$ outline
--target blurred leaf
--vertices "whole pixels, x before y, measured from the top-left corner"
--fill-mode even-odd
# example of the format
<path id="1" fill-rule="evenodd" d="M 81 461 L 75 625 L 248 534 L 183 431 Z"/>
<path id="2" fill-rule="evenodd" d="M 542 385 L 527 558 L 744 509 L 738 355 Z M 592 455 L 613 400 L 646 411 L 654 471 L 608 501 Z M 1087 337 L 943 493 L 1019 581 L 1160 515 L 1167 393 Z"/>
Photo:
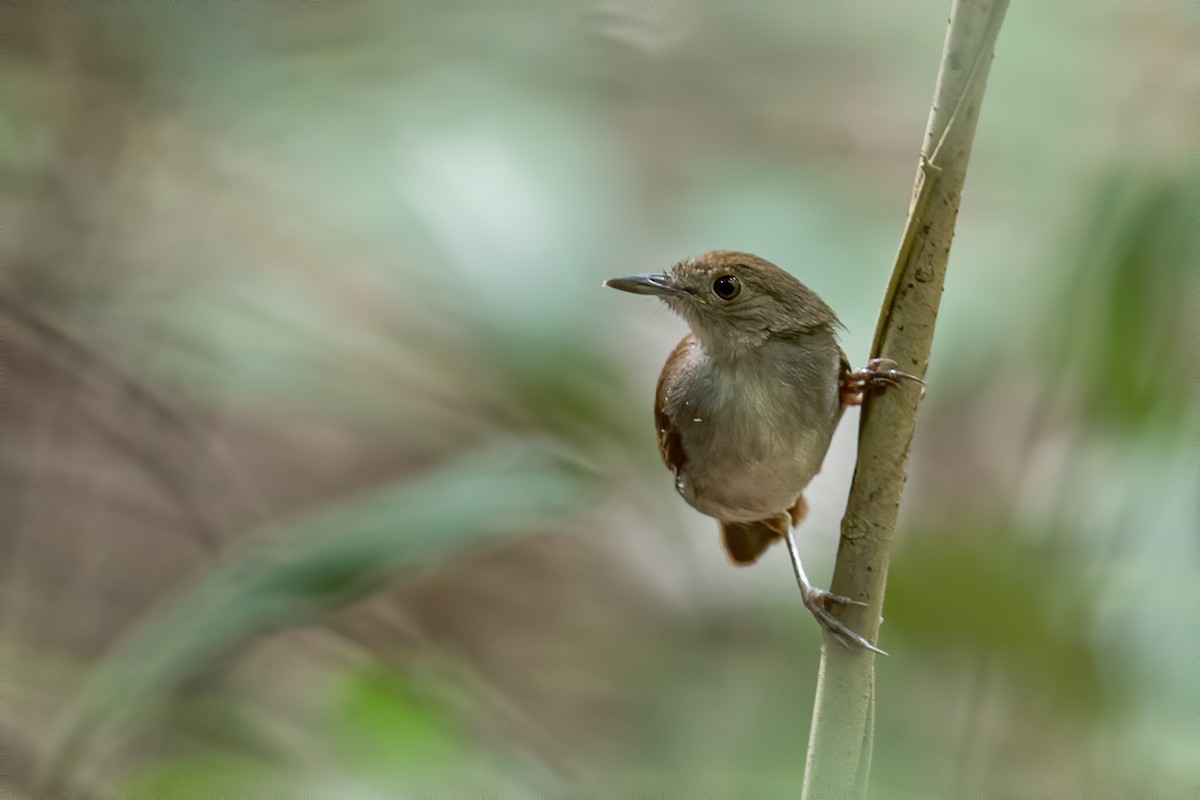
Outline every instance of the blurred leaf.
<path id="1" fill-rule="evenodd" d="M 410 790 L 417 786 L 431 785 L 469 764 L 478 764 L 485 755 L 472 751 L 452 727 L 447 715 L 428 698 L 419 696 L 414 686 L 395 673 L 376 668 L 354 676 L 350 682 L 330 732 L 332 742 L 345 754 L 352 772 L 368 778 L 375 777 L 381 785 Z"/>
<path id="2" fill-rule="evenodd" d="M 622 456 L 640 443 L 652 440 L 651 416 L 629 380 L 627 369 L 603 352 L 603 345 L 585 331 L 581 334 L 561 333 L 555 337 L 533 336 L 531 332 L 508 327 L 478 325 L 489 368 L 494 371 L 489 380 L 497 392 L 489 412 L 516 429 L 544 431 L 578 445 L 594 459 L 601 448 L 620 447 Z M 630 415 L 631 407 L 640 413 Z"/>
<path id="3" fill-rule="evenodd" d="M 69 778 L 69 769 L 88 740 L 118 715 L 127 714 L 255 638 L 287 625 L 317 618 L 320 614 L 365 595 L 401 568 L 432 562 L 472 542 L 504 534 L 525 532 L 562 516 L 581 502 L 583 485 L 579 477 L 534 445 L 509 446 L 466 460 L 420 480 L 379 490 L 322 510 L 277 531 L 266 545 L 256 542 L 144 620 L 120 645 L 83 688 L 73 723 L 57 751 L 56 765 L 49 773 L 53 780 Z"/>
<path id="4" fill-rule="evenodd" d="M 286 787 L 282 786 L 278 775 L 266 767 L 263 763 L 227 752 L 209 752 L 183 759 L 160 762 L 140 773 L 122 787 L 121 797 L 169 798 L 176 800 L 205 800 L 216 797 L 242 798 L 276 796 L 281 796 Z"/>
<path id="5" fill-rule="evenodd" d="M 359 750 L 375 750 L 389 758 L 401 757 L 427 763 L 440 760 L 448 750 L 454 749 L 454 739 L 447 722 L 429 704 L 422 704 L 414 693 L 394 674 L 379 669 L 355 676 L 348 687 L 341 709 L 339 728 L 346 743 Z"/>
<path id="6" fill-rule="evenodd" d="M 948 531 L 913 541 L 898 550 L 890 570 L 885 627 L 912 641 L 911 648 L 945 649 L 989 654 L 1026 681 L 1037 682 L 1086 713 L 1097 713 L 1103 699 L 1096 656 L 1085 642 L 1090 592 L 1079 582 L 1078 556 L 1063 549 L 1030 546 L 1020 532 L 998 528 L 983 533 L 976 522 L 960 531 Z"/>
<path id="7" fill-rule="evenodd" d="M 1121 170 L 1113 173 L 1091 193 L 1093 204 L 1081 236 L 1072 240 L 1069 280 L 1057 306 L 1061 310 L 1043 340 L 1060 346 L 1040 349 L 1055 355 L 1054 372 L 1076 376 L 1083 389 L 1089 414 L 1099 420 L 1136 428 L 1153 426 L 1175 430 L 1193 404 L 1188 392 L 1180 387 L 1180 376 L 1194 360 L 1194 344 L 1187 335 L 1187 322 L 1196 312 L 1194 292 L 1183 291 L 1194 268 L 1195 254 L 1200 243 L 1196 223 L 1196 177 L 1193 169 L 1165 176 Z"/>

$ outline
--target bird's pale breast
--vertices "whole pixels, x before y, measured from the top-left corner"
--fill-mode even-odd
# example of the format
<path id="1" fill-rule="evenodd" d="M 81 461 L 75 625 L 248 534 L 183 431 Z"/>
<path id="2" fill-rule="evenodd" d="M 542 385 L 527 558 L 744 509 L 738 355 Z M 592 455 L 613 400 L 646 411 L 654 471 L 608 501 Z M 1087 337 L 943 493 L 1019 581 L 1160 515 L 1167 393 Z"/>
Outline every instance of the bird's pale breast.
<path id="1" fill-rule="evenodd" d="M 662 410 L 676 429 L 682 458 L 676 472 L 677 488 L 686 501 L 701 512 L 725 521 L 752 521 L 788 510 L 820 468 L 841 412 L 838 387 L 841 367 L 841 354 L 831 334 L 819 333 L 796 340 L 767 343 L 753 354 L 724 364 L 712 360 L 699 345 L 683 349 L 663 387 Z"/>

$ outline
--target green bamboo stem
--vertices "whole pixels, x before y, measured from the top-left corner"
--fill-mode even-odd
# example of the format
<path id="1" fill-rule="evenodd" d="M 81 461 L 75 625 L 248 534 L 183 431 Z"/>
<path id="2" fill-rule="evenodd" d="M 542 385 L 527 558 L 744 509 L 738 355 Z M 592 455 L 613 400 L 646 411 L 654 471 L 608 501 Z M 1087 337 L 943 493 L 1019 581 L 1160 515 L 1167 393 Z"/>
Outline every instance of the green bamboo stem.
<path id="1" fill-rule="evenodd" d="M 871 353 L 894 360 L 902 371 L 925 376 L 960 198 L 995 43 L 1009 0 L 954 0 L 905 230 L 885 297 Z M 903 386 L 866 400 L 861 417 L 857 465 L 842 528 L 831 592 L 867 602 L 867 607 L 848 606 L 838 612 L 840 619 L 871 641 L 878 641 L 890 551 L 921 392 L 910 386 Z M 869 777 L 875 713 L 874 672 L 875 654 L 866 650 L 849 650 L 826 634 L 822 650 L 803 787 L 803 798 L 865 797 Z"/>

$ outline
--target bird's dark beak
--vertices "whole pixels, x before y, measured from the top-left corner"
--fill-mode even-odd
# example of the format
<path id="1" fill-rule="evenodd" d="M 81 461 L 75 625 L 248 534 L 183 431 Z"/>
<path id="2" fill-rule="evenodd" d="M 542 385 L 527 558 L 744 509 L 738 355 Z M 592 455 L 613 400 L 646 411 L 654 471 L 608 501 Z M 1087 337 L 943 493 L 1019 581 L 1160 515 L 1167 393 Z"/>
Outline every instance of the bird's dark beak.
<path id="1" fill-rule="evenodd" d="M 603 282 L 604 286 L 635 294 L 662 296 L 675 296 L 686 294 L 685 290 L 679 288 L 674 283 L 671 275 L 664 273 L 658 273 L 609 279 Z"/>

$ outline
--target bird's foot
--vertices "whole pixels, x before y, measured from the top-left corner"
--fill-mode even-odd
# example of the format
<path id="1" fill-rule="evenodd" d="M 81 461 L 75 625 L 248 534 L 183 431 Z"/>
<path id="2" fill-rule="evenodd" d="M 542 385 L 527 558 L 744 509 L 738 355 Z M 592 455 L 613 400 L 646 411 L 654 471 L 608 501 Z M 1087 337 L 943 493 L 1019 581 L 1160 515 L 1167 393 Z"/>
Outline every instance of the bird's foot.
<path id="1" fill-rule="evenodd" d="M 841 605 L 856 605 L 866 607 L 866 603 L 819 589 L 810 586 L 803 594 L 803 602 L 824 629 L 830 633 L 839 643 L 851 649 L 861 647 L 886 656 L 886 652 L 874 645 L 866 639 L 852 630 L 834 616 L 831 612 L 830 606 L 834 604 Z"/>
<path id="2" fill-rule="evenodd" d="M 845 405 L 860 405 L 867 391 L 878 391 L 891 386 L 897 386 L 908 379 L 924 386 L 924 381 L 916 376 L 898 370 L 896 362 L 885 358 L 871 358 L 863 368 L 844 374 L 841 386 L 841 399 Z"/>

